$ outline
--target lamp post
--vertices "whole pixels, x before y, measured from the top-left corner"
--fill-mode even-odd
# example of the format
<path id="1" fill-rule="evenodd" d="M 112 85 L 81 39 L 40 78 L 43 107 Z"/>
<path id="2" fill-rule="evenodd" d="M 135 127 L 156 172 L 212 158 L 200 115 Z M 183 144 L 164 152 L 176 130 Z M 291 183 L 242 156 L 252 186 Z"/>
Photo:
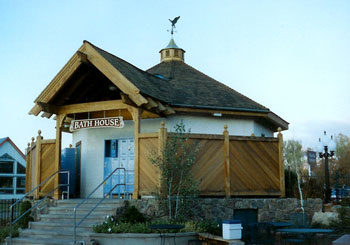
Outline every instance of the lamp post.
<path id="1" fill-rule="evenodd" d="M 325 195 L 324 197 L 325 203 L 329 203 L 331 200 L 331 193 L 330 184 L 329 171 L 328 158 L 334 156 L 336 145 L 334 141 L 332 135 L 330 138 L 326 135 L 326 131 L 324 131 L 324 134 L 321 141 L 321 138 L 319 138 L 319 143 L 317 151 L 319 152 L 319 157 L 325 159 Z"/>

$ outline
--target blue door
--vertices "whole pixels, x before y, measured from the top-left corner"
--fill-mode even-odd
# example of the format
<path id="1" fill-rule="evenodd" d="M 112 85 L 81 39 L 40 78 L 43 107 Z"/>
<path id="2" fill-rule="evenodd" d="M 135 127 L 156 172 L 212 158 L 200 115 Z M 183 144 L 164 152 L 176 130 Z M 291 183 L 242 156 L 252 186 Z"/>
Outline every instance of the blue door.
<path id="1" fill-rule="evenodd" d="M 104 179 L 117 168 L 125 168 L 125 171 L 121 170 L 117 170 L 112 176 L 109 180 L 104 183 L 104 194 L 109 193 L 112 188 L 118 184 L 126 184 L 126 186 L 117 186 L 111 193 L 113 194 L 109 197 L 116 196 L 121 197 L 124 193 L 128 196 L 133 193 L 134 187 L 134 139 L 117 139 L 113 140 L 105 140 L 105 148 L 104 171 Z"/>

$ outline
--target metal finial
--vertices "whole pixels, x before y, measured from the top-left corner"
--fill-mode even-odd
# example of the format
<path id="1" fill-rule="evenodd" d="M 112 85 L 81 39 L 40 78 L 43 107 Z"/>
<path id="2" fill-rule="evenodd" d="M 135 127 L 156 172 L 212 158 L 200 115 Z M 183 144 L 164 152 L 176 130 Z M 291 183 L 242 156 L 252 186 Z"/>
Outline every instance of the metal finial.
<path id="1" fill-rule="evenodd" d="M 169 19 L 169 20 L 171 23 L 171 34 L 173 37 L 174 31 L 174 29 L 176 29 L 175 23 L 176 24 L 180 17 L 179 15 L 177 18 L 176 16 L 173 20 Z"/>

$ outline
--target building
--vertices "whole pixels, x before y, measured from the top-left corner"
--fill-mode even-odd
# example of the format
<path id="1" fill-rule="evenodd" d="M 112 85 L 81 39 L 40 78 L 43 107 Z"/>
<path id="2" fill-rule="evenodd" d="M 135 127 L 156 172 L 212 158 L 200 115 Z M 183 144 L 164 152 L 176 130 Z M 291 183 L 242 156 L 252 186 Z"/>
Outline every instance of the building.
<path id="1" fill-rule="evenodd" d="M 54 164 L 50 163 L 53 172 L 60 169 L 61 132 L 72 133 L 72 143 L 76 150 L 76 167 L 81 196 L 85 196 L 117 167 L 125 167 L 127 171 L 127 192 L 135 198 L 150 195 L 156 190 L 159 183 L 159 172 L 149 161 L 149 154 L 153 151 L 161 151 L 168 134 L 172 131 L 175 124 L 182 120 L 187 127 L 191 129 L 192 136 L 201 142 L 201 156 L 195 170 L 195 177 L 201 180 L 202 194 L 222 196 L 243 195 L 284 196 L 284 183 L 282 149 L 282 134 L 277 138 L 272 138 L 275 132 L 288 129 L 288 123 L 265 107 L 186 64 L 184 59 L 185 51 L 177 46 L 172 38 L 168 45 L 160 51 L 160 63 L 149 69 L 144 71 L 114 55 L 86 41 L 38 97 L 34 102 L 34 106 L 29 113 L 36 116 L 42 113 L 42 117 L 50 118 L 55 114 L 56 126 L 56 138 L 51 148 L 54 159 Z M 123 175 L 120 171 L 96 193 L 95 197 L 100 197 L 111 189 L 115 183 L 121 183 Z M 37 179 L 36 184 L 40 183 L 48 173 L 40 177 L 33 172 L 32 178 Z M 235 164 L 241 164 L 240 168 L 234 168 Z M 29 189 L 35 186 L 28 182 Z M 240 147 L 239 153 L 234 151 Z M 57 177 L 54 184 L 58 184 Z"/>
<path id="2" fill-rule="evenodd" d="M 5 137 L 0 139 L 0 199 L 17 199 L 22 197 L 24 193 L 25 187 L 25 182 L 26 164 L 24 155 L 12 141 L 9 137 Z"/>

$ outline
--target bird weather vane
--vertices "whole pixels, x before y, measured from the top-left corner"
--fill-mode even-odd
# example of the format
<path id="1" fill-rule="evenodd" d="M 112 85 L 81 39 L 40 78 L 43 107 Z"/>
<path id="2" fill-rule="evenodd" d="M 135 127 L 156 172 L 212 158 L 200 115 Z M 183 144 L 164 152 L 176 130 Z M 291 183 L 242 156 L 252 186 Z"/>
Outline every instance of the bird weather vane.
<path id="1" fill-rule="evenodd" d="M 174 29 L 176 29 L 175 23 L 176 24 L 180 17 L 179 15 L 177 18 L 176 16 L 173 20 L 169 19 L 169 20 L 171 23 L 171 34 L 173 37 L 174 31 Z"/>

